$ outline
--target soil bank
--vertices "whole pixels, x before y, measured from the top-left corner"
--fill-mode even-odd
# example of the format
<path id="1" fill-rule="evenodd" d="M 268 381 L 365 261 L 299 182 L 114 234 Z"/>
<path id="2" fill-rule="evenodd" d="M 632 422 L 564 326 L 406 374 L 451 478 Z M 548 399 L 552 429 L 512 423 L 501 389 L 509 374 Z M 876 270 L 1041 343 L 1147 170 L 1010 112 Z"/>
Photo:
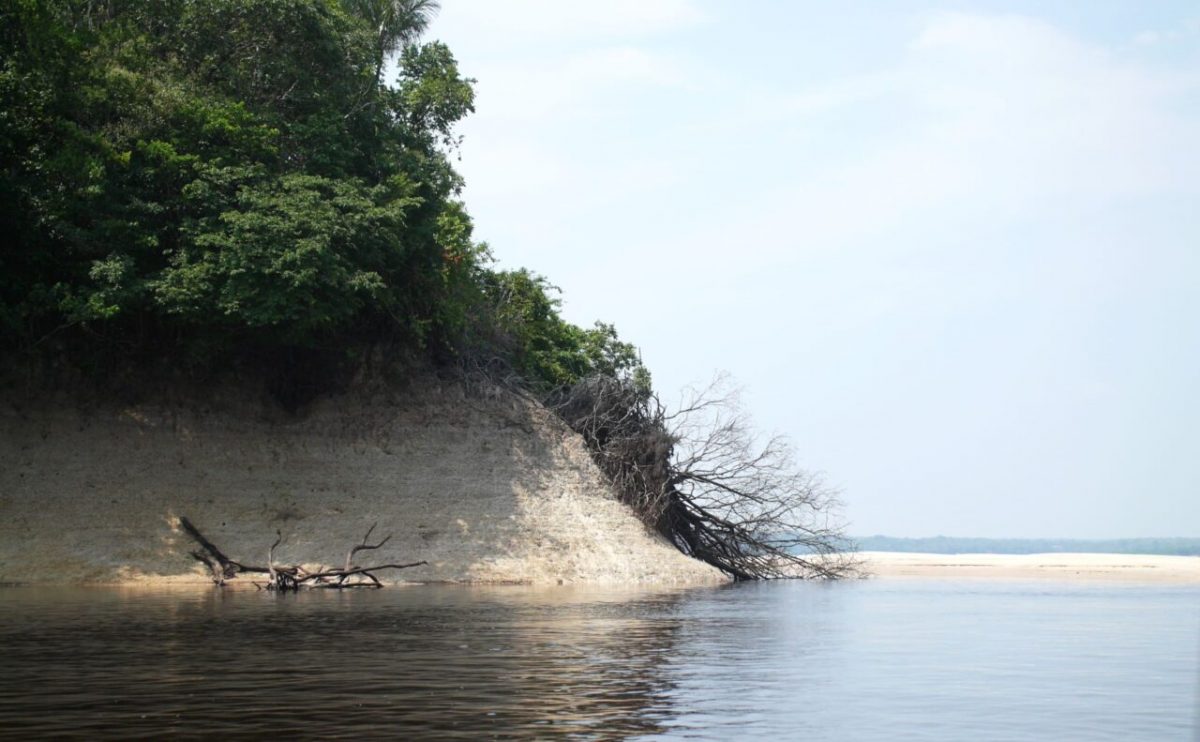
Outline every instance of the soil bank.
<path id="1" fill-rule="evenodd" d="M 429 561 L 429 566 L 385 574 L 405 581 L 662 584 L 715 583 L 725 579 L 717 570 L 685 556 L 644 526 L 615 498 L 579 438 L 539 405 L 497 389 L 468 394 L 461 383 L 424 379 L 401 391 L 380 388 L 319 399 L 297 415 L 236 389 L 213 392 L 200 401 L 160 401 L 125 406 L 46 396 L 30 399 L 7 393 L 0 400 L 0 582 L 73 583 L 204 582 L 207 578 L 188 552 L 195 546 L 179 528 L 179 517 L 186 516 L 234 560 L 263 565 L 278 529 L 285 540 L 276 551 L 276 562 L 340 565 L 348 549 L 376 522 L 374 537 L 395 534 L 383 550 L 362 553 L 358 563 Z"/>

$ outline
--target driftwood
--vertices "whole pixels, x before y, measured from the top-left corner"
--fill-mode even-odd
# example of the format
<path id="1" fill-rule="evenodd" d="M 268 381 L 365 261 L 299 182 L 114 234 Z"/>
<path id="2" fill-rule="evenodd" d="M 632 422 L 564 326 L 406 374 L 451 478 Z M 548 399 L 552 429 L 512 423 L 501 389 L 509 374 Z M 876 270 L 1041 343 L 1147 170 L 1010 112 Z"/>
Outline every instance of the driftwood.
<path id="1" fill-rule="evenodd" d="M 222 586 L 242 573 L 266 574 L 268 579 L 265 585 L 254 582 L 256 587 L 279 591 L 297 591 L 302 588 L 340 589 L 361 587 L 380 588 L 384 586 L 374 573 L 383 570 L 409 568 L 428 564 L 425 560 L 405 564 L 391 563 L 365 567 L 353 565 L 353 558 L 358 552 L 379 549 L 390 540 L 391 534 L 374 545 L 367 542 L 376 525 L 370 527 L 360 543 L 349 550 L 343 567 L 311 572 L 299 565 L 275 565 L 274 551 L 282 541 L 281 531 L 276 530 L 277 538 L 268 550 L 267 567 L 248 565 L 230 558 L 211 542 L 185 517 L 180 517 L 180 526 L 201 548 L 190 552 L 191 556 L 207 566 L 215 585 Z"/>

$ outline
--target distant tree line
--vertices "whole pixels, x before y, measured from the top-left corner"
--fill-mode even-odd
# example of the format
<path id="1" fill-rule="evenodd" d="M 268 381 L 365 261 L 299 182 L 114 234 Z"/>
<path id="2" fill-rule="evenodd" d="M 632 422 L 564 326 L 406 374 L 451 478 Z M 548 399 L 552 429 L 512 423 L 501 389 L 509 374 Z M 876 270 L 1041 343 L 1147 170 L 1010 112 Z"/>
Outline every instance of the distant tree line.
<path id="1" fill-rule="evenodd" d="M 985 553 L 1006 554 L 1065 553 L 1102 553 L 1200 556 L 1200 538 L 1141 538 L 1094 540 L 1064 539 L 1000 539 L 948 537 L 902 538 L 876 535 L 857 539 L 858 548 L 867 551 L 876 551 L 951 554 Z"/>

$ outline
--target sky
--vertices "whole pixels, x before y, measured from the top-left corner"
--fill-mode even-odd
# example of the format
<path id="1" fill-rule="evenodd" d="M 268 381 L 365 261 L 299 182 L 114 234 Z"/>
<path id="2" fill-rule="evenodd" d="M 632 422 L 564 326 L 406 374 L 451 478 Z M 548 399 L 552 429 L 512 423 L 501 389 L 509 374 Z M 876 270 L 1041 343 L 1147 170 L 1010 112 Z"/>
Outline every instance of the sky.
<path id="1" fill-rule="evenodd" d="M 562 289 L 564 317 L 580 325 L 609 321 L 640 350 L 665 400 L 723 370 L 741 385 L 746 407 L 763 431 L 787 434 L 802 465 L 841 490 L 850 534 L 1097 538 L 1200 535 L 1200 9 L 1186 2 L 707 2 L 703 0 L 445 0 L 426 38 L 446 41 L 477 88 L 476 113 L 461 126 L 460 170 L 477 233 L 504 268 L 530 267 Z"/>

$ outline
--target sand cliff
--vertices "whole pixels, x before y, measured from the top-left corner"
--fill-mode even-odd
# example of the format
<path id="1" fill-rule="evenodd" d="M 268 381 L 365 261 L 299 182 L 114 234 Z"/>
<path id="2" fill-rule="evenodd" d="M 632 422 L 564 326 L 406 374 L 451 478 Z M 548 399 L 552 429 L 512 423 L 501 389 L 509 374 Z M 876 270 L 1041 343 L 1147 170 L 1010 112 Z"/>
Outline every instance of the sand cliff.
<path id="1" fill-rule="evenodd" d="M 643 526 L 611 493 L 579 439 L 542 408 L 507 394 L 467 395 L 460 385 L 430 379 L 413 384 L 407 391 L 378 390 L 320 399 L 299 415 L 287 415 L 271 404 L 233 391 L 205 395 L 202 400 L 116 406 L 42 397 L 30 400 L 8 393 L 0 402 L 0 582 L 125 582 L 205 580 L 201 567 L 187 555 L 192 545 L 178 527 L 178 517 L 187 516 L 233 558 L 262 565 L 277 528 L 285 539 L 276 552 L 278 562 L 338 564 L 371 524 L 378 522 L 376 534 L 395 534 L 387 546 L 364 561 L 429 561 L 429 566 L 391 574 L 403 580 L 553 583 L 693 583 L 722 581 L 718 571 L 685 556 Z"/>

